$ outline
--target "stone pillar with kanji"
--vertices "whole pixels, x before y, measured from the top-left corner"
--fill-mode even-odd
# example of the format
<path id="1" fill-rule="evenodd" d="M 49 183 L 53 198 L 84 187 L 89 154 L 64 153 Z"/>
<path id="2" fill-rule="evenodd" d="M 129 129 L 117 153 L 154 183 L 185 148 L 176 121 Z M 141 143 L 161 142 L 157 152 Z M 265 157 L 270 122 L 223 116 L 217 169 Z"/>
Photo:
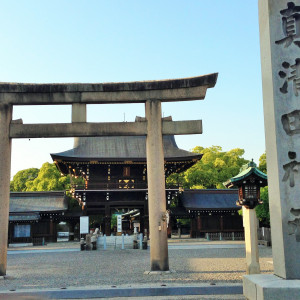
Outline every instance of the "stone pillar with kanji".
<path id="1" fill-rule="evenodd" d="M 300 0 L 259 0 L 259 14 L 263 94 L 266 145 L 269 199 L 274 275 L 270 274 L 252 275 L 244 276 L 243 281 L 244 294 L 247 299 L 300 299 L 300 173 L 298 169 L 300 165 L 300 17 Z"/>
<path id="2" fill-rule="evenodd" d="M 300 31 L 300 1 L 272 0 L 260 0 L 260 7 L 261 62 L 262 66 L 263 90 L 267 159 L 270 212 L 274 265 L 274 274 L 287 279 L 300 279 L 300 174 L 298 170 L 300 163 Z"/>

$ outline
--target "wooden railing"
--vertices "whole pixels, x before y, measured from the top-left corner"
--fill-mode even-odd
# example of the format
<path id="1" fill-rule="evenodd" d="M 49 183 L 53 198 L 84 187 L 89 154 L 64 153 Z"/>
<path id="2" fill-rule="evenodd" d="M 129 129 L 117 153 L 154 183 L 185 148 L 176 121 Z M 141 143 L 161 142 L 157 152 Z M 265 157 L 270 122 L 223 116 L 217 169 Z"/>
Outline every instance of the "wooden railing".
<path id="1" fill-rule="evenodd" d="M 148 187 L 147 183 L 124 183 L 114 182 L 111 182 L 107 183 L 100 183 L 84 185 L 71 185 L 71 188 L 77 190 L 126 190 L 143 189 L 147 190 L 149 188 Z M 178 189 L 181 187 L 178 185 L 167 185 L 166 183 L 166 189 Z"/>

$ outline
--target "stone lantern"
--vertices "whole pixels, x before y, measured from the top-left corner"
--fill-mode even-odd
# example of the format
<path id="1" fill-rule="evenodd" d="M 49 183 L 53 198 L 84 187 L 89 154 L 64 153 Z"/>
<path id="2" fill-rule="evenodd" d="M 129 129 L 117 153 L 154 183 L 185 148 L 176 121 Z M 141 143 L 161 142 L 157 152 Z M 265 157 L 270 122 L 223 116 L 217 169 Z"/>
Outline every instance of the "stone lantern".
<path id="1" fill-rule="evenodd" d="M 260 199 L 260 188 L 267 185 L 267 175 L 259 170 L 253 160 L 247 164 L 243 165 L 241 169 L 239 174 L 225 182 L 224 185 L 228 188 L 237 187 L 239 192 L 239 196 L 238 200 L 237 205 L 244 206 L 245 208 L 252 209 L 256 207 L 257 205 L 263 203 Z"/>
<path id="2" fill-rule="evenodd" d="M 262 203 L 260 199 L 260 188 L 267 185 L 267 175 L 259 170 L 253 160 L 242 167 L 239 174 L 225 182 L 224 185 L 228 188 L 237 187 L 239 195 L 238 199 L 237 204 L 243 207 L 243 222 L 245 233 L 246 260 L 247 264 L 247 274 L 260 274 L 258 249 L 257 228 L 257 220 L 256 213 L 254 209 L 256 206 Z"/>

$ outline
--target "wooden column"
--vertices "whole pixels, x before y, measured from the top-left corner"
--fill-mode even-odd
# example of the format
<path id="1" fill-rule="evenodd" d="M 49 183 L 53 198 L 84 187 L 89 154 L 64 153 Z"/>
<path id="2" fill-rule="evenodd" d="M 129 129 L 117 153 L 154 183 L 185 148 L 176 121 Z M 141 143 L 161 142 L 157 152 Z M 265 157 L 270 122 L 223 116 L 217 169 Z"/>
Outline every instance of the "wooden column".
<path id="1" fill-rule="evenodd" d="M 167 234 L 166 211 L 165 181 L 164 166 L 164 157 L 162 133 L 161 101 L 149 100 L 146 103 L 147 135 L 146 143 L 147 163 L 148 195 L 150 235 L 150 257 L 151 271 L 165 271 L 169 270 L 168 251 Z"/>
<path id="2" fill-rule="evenodd" d="M 111 206 L 107 205 L 105 207 L 105 232 L 106 236 L 110 236 L 111 234 L 111 212 L 110 207 Z"/>
<path id="3" fill-rule="evenodd" d="M 50 242 L 56 242 L 57 240 L 57 232 L 56 223 L 52 220 L 54 219 L 50 219 L 50 236 L 49 238 Z"/>
<path id="4" fill-rule="evenodd" d="M 223 232 L 224 230 L 224 222 L 222 214 L 220 217 L 220 232 Z"/>
<path id="5" fill-rule="evenodd" d="M 11 157 L 11 140 L 9 137 L 9 126 L 12 119 L 12 106 L 0 104 L 0 109 L 0 173 L 0 276 L 6 275 L 7 261 L 7 248 L 8 234 L 9 212 L 10 188 L 10 179 Z"/>
<path id="6" fill-rule="evenodd" d="M 67 222 L 69 223 L 69 241 L 73 241 L 75 237 L 75 227 L 76 223 L 73 221 L 71 221 Z"/>
<path id="7" fill-rule="evenodd" d="M 190 219 L 190 237 L 192 238 L 196 238 L 197 236 L 197 217 L 193 217 L 195 218 Z"/>
<path id="8" fill-rule="evenodd" d="M 145 224 L 144 209 L 140 209 L 140 233 L 144 234 Z"/>
<path id="9" fill-rule="evenodd" d="M 197 237 L 200 237 L 201 234 L 202 224 L 201 216 L 199 214 L 197 217 Z"/>

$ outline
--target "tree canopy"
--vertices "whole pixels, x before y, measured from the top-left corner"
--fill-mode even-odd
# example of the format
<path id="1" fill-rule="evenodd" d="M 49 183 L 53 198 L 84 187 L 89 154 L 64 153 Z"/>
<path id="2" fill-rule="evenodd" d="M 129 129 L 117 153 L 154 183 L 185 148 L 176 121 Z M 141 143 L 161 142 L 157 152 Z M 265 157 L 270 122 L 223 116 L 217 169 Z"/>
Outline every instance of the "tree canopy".
<path id="1" fill-rule="evenodd" d="M 23 170 L 22 170 L 16 173 L 13 179 L 10 183 L 10 190 L 12 191 L 19 192 L 26 191 L 30 191 L 30 186 L 35 179 L 37 178 L 39 171 L 39 169 L 35 168 L 31 168 Z"/>
<path id="2" fill-rule="evenodd" d="M 206 148 L 199 146 L 192 149 L 192 152 L 204 154 L 203 155 L 202 159 L 186 171 L 180 174 L 173 174 L 168 177 L 167 182 L 170 183 L 174 183 L 178 182 L 183 185 L 184 188 L 197 189 L 220 189 L 224 188 L 223 182 L 227 181 L 230 178 L 238 174 L 242 165 L 249 162 L 242 157 L 245 151 L 243 149 L 237 148 L 227 151 L 222 151 L 222 147 L 218 146 L 213 146 Z"/>
<path id="3" fill-rule="evenodd" d="M 266 156 L 266 152 L 262 154 L 259 159 L 259 167 L 258 165 L 259 170 L 265 173 L 267 173 L 267 165 Z"/>
<path id="4" fill-rule="evenodd" d="M 268 190 L 268 186 L 261 188 L 261 193 L 260 197 L 263 202 L 263 204 L 257 206 L 256 209 L 256 213 L 261 225 L 262 226 L 269 227 L 270 225 L 270 220 L 269 203 Z M 266 152 L 260 156 L 259 161 L 259 167 L 258 167 L 262 172 L 267 173 L 267 169 Z"/>
<path id="5" fill-rule="evenodd" d="M 47 162 L 42 165 L 41 169 L 33 168 L 22 170 L 17 173 L 16 174 L 10 184 L 10 190 L 16 192 L 42 191 L 55 191 L 70 190 L 70 176 L 62 176 L 54 164 Z M 73 199 L 67 192 L 68 201 L 70 209 L 74 209 L 78 208 L 77 200 Z M 73 179 L 73 183 L 82 184 L 84 180 L 81 178 Z"/>
<path id="6" fill-rule="evenodd" d="M 52 164 L 48 162 L 44 163 L 39 171 L 37 178 L 35 178 L 29 186 L 30 186 L 31 191 L 47 191 L 62 190 L 69 189 L 70 187 L 70 177 L 68 176 L 62 176 L 56 167 L 55 164 Z"/>
<path id="7" fill-rule="evenodd" d="M 42 165 L 41 169 L 33 168 L 23 170 L 18 172 L 13 178 L 10 185 L 11 191 L 52 191 L 70 189 L 70 176 L 64 176 L 62 177 L 60 173 L 57 169 L 55 165 L 47 162 Z"/>
<path id="8" fill-rule="evenodd" d="M 260 197 L 263 202 L 261 205 L 259 205 L 255 208 L 257 217 L 259 219 L 260 223 L 261 226 L 265 227 L 269 227 L 270 225 L 270 220 L 269 203 L 268 192 L 268 188 L 267 186 L 263 188 L 261 188 L 260 193 Z"/>

